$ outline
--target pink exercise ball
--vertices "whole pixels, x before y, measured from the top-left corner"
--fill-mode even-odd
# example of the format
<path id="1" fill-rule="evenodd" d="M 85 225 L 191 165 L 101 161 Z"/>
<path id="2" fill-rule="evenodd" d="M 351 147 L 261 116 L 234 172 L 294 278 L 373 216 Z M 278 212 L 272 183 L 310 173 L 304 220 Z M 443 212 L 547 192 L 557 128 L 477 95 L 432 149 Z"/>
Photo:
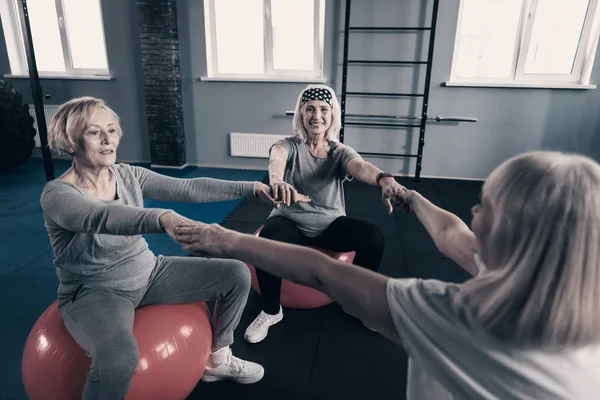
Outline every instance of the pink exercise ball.
<path id="1" fill-rule="evenodd" d="M 281 285 L 280 302 L 283 307 L 301 309 L 305 309 L 321 307 L 330 304 L 333 300 L 325 294 L 313 288 L 299 284 L 283 279 Z M 313 247 L 314 249 L 318 250 L 331 257 L 344 262 L 348 264 L 352 264 L 355 256 L 355 252 L 340 253 Z M 251 281 L 253 289 L 259 294 L 261 294 L 260 289 L 256 275 L 256 271 L 253 265 L 247 264 L 251 274 Z M 253 235 L 258 236 L 263 227 L 262 225 Z"/>
<path id="2" fill-rule="evenodd" d="M 200 303 L 145 306 L 136 310 L 133 331 L 138 344 L 139 354 L 138 364 L 126 398 L 130 400 L 138 399 L 151 400 L 183 400 L 192 392 L 204 372 L 212 344 L 211 315 L 205 303 Z M 40 317 L 32 328 L 25 345 L 22 363 L 22 376 L 25 390 L 30 400 L 70 400 L 81 399 L 91 361 L 84 351 L 74 340 L 65 328 L 56 301 Z"/>

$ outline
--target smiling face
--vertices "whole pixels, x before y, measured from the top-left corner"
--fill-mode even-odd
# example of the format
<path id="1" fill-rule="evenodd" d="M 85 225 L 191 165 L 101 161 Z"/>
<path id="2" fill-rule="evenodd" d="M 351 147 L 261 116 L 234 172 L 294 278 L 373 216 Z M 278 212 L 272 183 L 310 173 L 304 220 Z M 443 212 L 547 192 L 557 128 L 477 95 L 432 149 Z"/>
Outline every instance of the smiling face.
<path id="1" fill-rule="evenodd" d="M 81 134 L 79 138 L 79 145 L 73 156 L 79 163 L 91 168 L 106 167 L 113 165 L 116 161 L 116 151 L 120 141 L 120 128 L 117 121 L 108 111 L 101 107 L 97 107 L 91 116 L 87 127 Z"/>
<path id="2" fill-rule="evenodd" d="M 332 119 L 331 106 L 324 101 L 318 100 L 311 100 L 304 104 L 302 111 L 302 118 L 308 137 L 312 139 L 320 135 L 324 135 L 331 125 Z"/>

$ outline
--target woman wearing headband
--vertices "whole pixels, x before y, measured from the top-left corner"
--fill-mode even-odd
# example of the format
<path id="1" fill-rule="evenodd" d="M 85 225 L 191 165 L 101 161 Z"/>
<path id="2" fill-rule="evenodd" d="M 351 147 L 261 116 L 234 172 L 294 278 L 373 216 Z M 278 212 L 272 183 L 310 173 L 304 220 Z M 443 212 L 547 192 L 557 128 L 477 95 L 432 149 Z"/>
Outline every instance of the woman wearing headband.
<path id="1" fill-rule="evenodd" d="M 379 268 L 386 240 L 380 229 L 372 223 L 346 216 L 345 209 L 343 183 L 351 176 L 367 184 L 381 187 L 383 201 L 389 213 L 393 211 L 389 198 L 402 188 L 394 179 L 392 175 L 384 173 L 372 164 L 367 162 L 352 148 L 337 141 L 341 125 L 340 106 L 332 89 L 322 85 L 310 85 L 299 94 L 295 109 L 293 123 L 294 136 L 275 143 L 271 148 L 268 171 L 273 197 L 281 202 L 281 206 L 272 210 L 259 236 L 281 242 L 314 247 L 340 252 L 356 251 L 353 264 L 375 271 Z M 269 327 L 281 321 L 283 317 L 280 301 L 281 279 L 262 270 L 257 266 L 257 277 L 261 292 L 263 304 L 263 310 L 245 331 L 245 340 L 251 343 L 261 342 L 267 335 Z M 311 202 L 297 202 L 300 194 L 310 197 Z"/>

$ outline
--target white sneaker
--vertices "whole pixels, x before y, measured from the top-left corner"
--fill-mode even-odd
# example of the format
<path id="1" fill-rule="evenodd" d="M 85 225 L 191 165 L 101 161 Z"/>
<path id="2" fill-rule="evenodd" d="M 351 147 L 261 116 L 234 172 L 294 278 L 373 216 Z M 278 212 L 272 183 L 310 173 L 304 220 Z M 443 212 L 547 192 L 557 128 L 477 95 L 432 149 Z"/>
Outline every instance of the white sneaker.
<path id="1" fill-rule="evenodd" d="M 229 348 L 226 360 L 219 365 L 211 367 L 210 359 L 207 365 L 201 380 L 205 382 L 214 382 L 228 379 L 240 384 L 251 384 L 260 381 L 264 375 L 264 368 L 259 364 L 252 362 L 242 360 L 232 355 L 231 349 Z"/>
<path id="2" fill-rule="evenodd" d="M 280 305 L 280 309 L 277 315 L 272 315 L 268 314 L 263 311 L 259 314 L 255 320 L 249 325 L 245 332 L 244 338 L 247 342 L 252 343 L 257 343 L 261 341 L 266 337 L 268 333 L 269 327 L 281 321 L 283 317 L 282 309 Z"/>
<path id="3" fill-rule="evenodd" d="M 364 326 L 371 331 L 376 332 L 378 332 L 373 328 L 372 328 L 365 323 L 361 320 L 359 319 Z M 347 311 L 342 307 L 342 311 L 348 315 L 353 316 L 353 317 L 358 319 L 359 318 L 355 317 Z"/>

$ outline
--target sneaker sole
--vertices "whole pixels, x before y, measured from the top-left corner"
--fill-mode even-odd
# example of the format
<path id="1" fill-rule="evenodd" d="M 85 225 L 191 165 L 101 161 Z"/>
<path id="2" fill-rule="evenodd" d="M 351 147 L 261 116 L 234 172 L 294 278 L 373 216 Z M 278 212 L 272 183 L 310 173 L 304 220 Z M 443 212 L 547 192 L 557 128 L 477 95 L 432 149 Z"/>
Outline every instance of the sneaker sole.
<path id="1" fill-rule="evenodd" d="M 201 377 L 201 381 L 209 383 L 214 382 L 225 380 L 230 380 L 237 383 L 242 384 L 252 384 L 257 382 L 261 380 L 264 376 L 264 367 L 259 372 L 252 376 L 242 377 L 231 377 L 231 378 L 215 376 L 216 375 L 205 374 Z"/>
<path id="2" fill-rule="evenodd" d="M 262 336 L 256 340 L 252 340 L 245 335 L 244 336 L 244 340 L 248 342 L 253 344 L 258 343 L 265 339 L 268 334 L 268 330 L 274 325 L 280 322 L 283 318 L 283 313 L 280 318 L 279 318 L 272 324 L 269 327 L 263 336 Z"/>

